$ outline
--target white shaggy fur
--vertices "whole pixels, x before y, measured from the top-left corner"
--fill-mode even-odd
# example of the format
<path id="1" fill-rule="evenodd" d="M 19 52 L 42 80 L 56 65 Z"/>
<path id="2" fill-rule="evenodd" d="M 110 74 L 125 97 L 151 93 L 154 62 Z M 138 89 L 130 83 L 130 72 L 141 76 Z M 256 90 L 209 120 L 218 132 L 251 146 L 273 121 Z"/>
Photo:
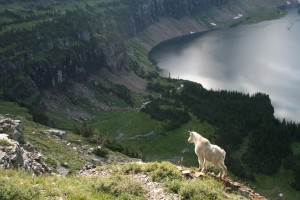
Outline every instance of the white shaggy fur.
<path id="1" fill-rule="evenodd" d="M 203 173 L 205 171 L 206 165 L 206 161 L 212 162 L 220 171 L 220 178 L 224 178 L 227 174 L 227 168 L 224 163 L 226 153 L 223 149 L 216 145 L 211 144 L 208 139 L 193 131 L 188 133 L 190 133 L 190 135 L 188 141 L 190 143 L 194 143 L 195 145 L 195 152 L 198 157 L 199 167 L 199 171 L 200 169 Z"/>

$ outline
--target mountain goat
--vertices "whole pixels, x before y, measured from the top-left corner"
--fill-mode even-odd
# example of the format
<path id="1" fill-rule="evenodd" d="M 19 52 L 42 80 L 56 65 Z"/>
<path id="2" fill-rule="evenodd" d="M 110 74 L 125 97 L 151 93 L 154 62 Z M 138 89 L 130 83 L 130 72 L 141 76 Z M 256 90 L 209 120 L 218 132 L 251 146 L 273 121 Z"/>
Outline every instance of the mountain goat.
<path id="1" fill-rule="evenodd" d="M 207 139 L 196 132 L 192 131 L 190 132 L 189 130 L 190 135 L 188 139 L 189 144 L 190 143 L 194 143 L 195 145 L 195 152 L 198 157 L 199 166 L 199 170 L 201 170 L 201 172 L 204 172 L 206 167 L 206 161 L 212 162 L 220 171 L 220 178 L 224 178 L 227 174 L 227 168 L 224 163 L 226 153 L 223 149 L 216 145 L 211 144 L 208 139 Z"/>

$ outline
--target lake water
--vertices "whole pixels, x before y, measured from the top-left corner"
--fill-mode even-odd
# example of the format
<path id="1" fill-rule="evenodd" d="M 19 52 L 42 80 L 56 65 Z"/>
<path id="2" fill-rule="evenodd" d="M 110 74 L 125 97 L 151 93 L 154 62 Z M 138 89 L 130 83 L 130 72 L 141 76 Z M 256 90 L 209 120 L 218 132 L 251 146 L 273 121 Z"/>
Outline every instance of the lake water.
<path id="1" fill-rule="evenodd" d="M 162 69 L 162 75 L 167 76 L 194 81 L 200 83 L 207 89 L 219 90 L 223 89 L 239 91 L 251 94 L 258 92 L 269 94 L 273 105 L 275 109 L 275 116 L 281 119 L 285 119 L 300 122 L 300 17 L 296 9 L 292 9 L 285 17 L 277 20 L 267 21 L 251 25 L 244 25 L 228 29 L 220 30 L 214 30 L 201 33 L 196 33 L 166 41 L 153 48 L 149 53 L 149 58 L 158 68 Z"/>

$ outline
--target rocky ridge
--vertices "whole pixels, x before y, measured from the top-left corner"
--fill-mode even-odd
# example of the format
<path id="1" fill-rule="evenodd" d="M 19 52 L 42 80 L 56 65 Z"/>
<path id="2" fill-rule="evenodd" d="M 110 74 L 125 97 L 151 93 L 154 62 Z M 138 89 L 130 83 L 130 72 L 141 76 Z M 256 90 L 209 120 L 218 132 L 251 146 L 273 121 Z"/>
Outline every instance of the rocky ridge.
<path id="1" fill-rule="evenodd" d="M 226 193 L 236 193 L 240 195 L 240 199 L 266 200 L 268 199 L 259 194 L 252 189 L 241 183 L 231 180 L 230 178 L 220 179 L 212 172 L 205 173 L 201 172 L 193 172 L 184 168 L 180 166 L 176 166 L 177 168 L 185 179 L 201 179 L 209 176 L 221 181 L 225 187 Z M 141 182 L 141 184 L 146 190 L 146 194 L 145 196 L 147 200 L 154 200 L 158 199 L 171 200 L 178 200 L 183 198 L 178 194 L 173 193 L 165 192 L 165 187 L 162 183 L 158 182 L 152 181 L 148 173 L 135 173 L 127 172 L 127 178 Z M 88 164 L 82 168 L 78 175 L 85 176 L 89 176 L 110 177 L 114 172 L 109 169 L 99 169 L 95 167 L 97 166 L 92 164 Z M 139 161 L 135 164 L 144 165 L 147 164 Z M 123 163 L 119 163 L 122 165 Z"/>
<path id="2" fill-rule="evenodd" d="M 226 192 L 236 192 L 240 194 L 242 196 L 247 198 L 248 199 L 262 200 L 266 200 L 268 199 L 259 194 L 250 188 L 238 182 L 234 181 L 227 177 L 224 179 L 220 179 L 226 187 Z M 206 173 L 208 174 L 201 172 L 192 172 L 189 170 L 184 170 L 181 166 L 177 166 L 178 170 L 187 178 L 199 178 L 207 176 L 210 176 L 218 179 L 220 177 L 216 176 L 213 172 Z"/>

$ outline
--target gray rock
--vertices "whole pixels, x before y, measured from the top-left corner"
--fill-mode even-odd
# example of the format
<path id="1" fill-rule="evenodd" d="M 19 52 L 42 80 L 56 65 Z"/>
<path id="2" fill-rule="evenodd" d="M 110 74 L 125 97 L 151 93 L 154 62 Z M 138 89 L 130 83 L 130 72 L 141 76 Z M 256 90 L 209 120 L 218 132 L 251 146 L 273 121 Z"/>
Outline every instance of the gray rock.
<path id="1" fill-rule="evenodd" d="M 23 144 L 25 143 L 24 140 L 23 131 L 20 120 L 14 120 L 8 118 L 0 120 L 0 127 L 2 130 L 1 132 L 7 133 L 9 138 L 14 140 L 18 142 L 19 143 Z"/>
<path id="2" fill-rule="evenodd" d="M 65 131 L 54 129 L 48 129 L 50 130 L 46 130 L 45 133 L 50 134 L 56 136 L 61 139 L 63 140 L 67 140 L 67 136 Z"/>
<path id="3" fill-rule="evenodd" d="M 23 129 L 19 120 L 4 119 L 0 121 L 0 127 L 4 129 L 6 134 L 0 134 L 0 140 L 6 140 L 8 145 L 0 145 L 0 166 L 3 166 L 4 169 L 15 168 L 21 168 L 25 169 L 25 171 L 39 175 L 46 173 L 50 173 L 51 169 L 42 161 L 42 154 L 36 151 L 33 145 L 29 143 L 25 143 L 23 133 Z"/>

